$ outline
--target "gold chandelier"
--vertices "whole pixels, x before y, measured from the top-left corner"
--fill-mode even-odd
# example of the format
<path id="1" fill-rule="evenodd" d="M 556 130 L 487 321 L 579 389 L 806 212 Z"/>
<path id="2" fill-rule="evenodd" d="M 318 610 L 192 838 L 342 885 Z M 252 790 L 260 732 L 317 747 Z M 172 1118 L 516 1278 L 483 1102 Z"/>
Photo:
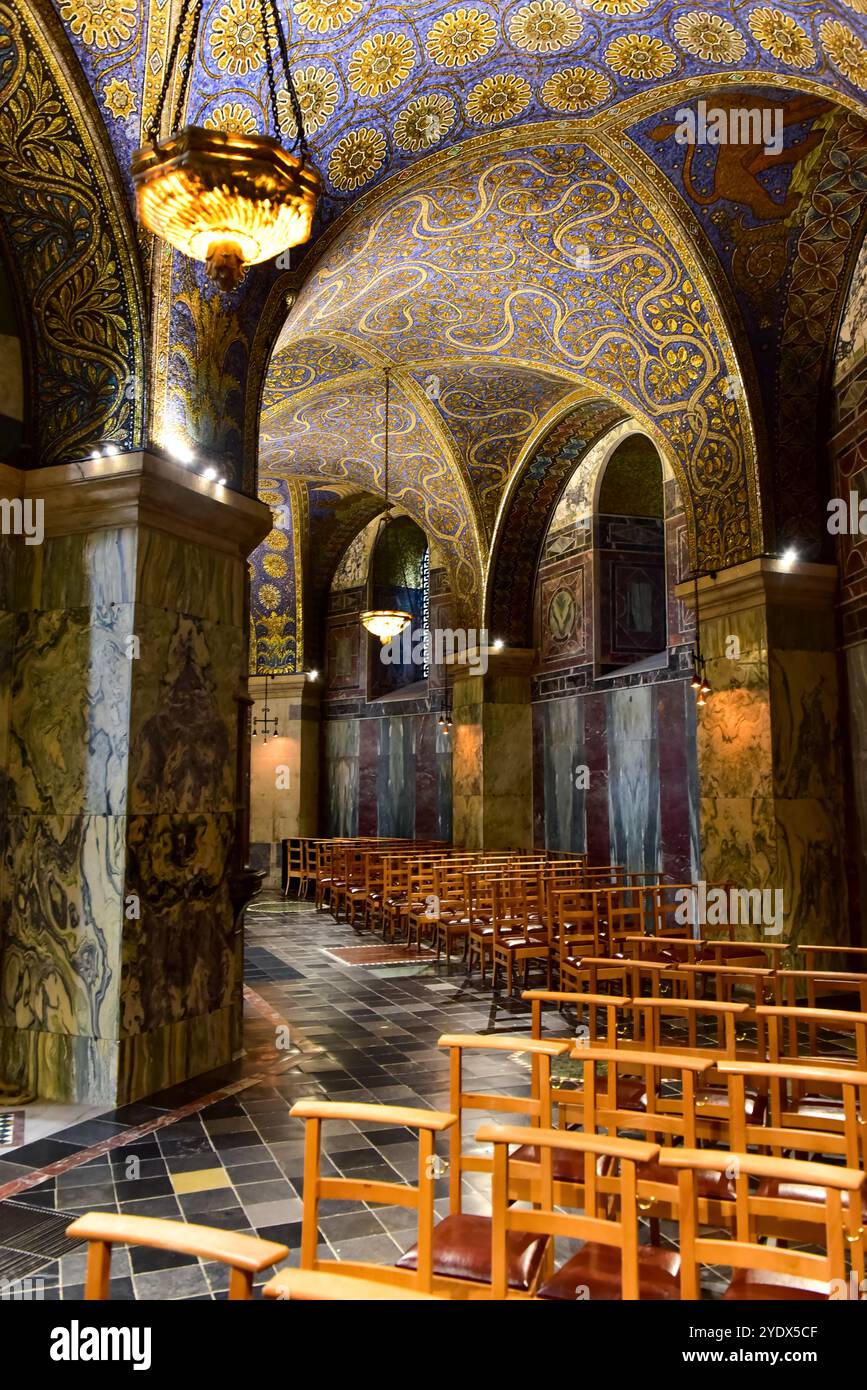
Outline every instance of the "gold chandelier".
<path id="1" fill-rule="evenodd" d="M 385 646 L 412 621 L 412 615 L 404 610 L 392 609 L 374 609 L 361 613 L 361 624 Z M 385 426 L 384 449 L 384 477 L 385 513 L 387 518 L 389 510 L 389 414 L 390 392 L 390 373 L 387 367 L 384 372 L 385 380 Z"/>
<path id="2" fill-rule="evenodd" d="M 174 132 L 160 140 L 159 131 L 172 73 L 176 70 L 180 44 L 191 2 L 184 0 L 172 45 L 163 85 L 148 132 L 151 141 L 133 155 L 132 166 L 139 221 L 156 235 L 191 258 L 205 262 L 208 274 L 225 292 L 239 286 L 249 265 L 259 263 L 309 239 L 321 185 L 318 173 L 309 160 L 300 105 L 290 71 L 285 39 L 274 0 L 260 0 L 260 15 L 275 132 L 280 129 L 272 50 L 276 34 L 297 136 L 291 150 L 284 149 L 278 138 L 212 130 L 195 126 L 176 129 L 184 106 L 204 0 L 195 0 L 173 122 Z"/>

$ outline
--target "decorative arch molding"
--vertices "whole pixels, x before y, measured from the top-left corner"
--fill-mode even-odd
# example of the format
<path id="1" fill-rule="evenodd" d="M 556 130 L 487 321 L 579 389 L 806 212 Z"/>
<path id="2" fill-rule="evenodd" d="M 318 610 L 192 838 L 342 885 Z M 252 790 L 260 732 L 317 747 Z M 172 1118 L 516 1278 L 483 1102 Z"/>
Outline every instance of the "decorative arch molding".
<path id="1" fill-rule="evenodd" d="M 306 634 L 304 652 L 304 666 L 321 668 L 324 663 L 324 634 L 331 584 L 341 560 L 352 542 L 383 509 L 382 499 L 369 493 L 353 492 L 334 495 L 333 505 L 318 504 L 311 512 L 309 536 L 309 555 L 305 588 Z M 322 492 L 327 493 L 327 484 Z"/>
<path id="2" fill-rule="evenodd" d="M 627 416 L 621 407 L 609 401 L 596 399 L 582 403 L 553 426 L 516 477 L 513 485 L 501 508 L 488 575 L 485 606 L 486 626 L 491 635 L 516 648 L 533 647 L 533 592 L 544 539 L 553 513 L 580 460 L 604 435 Z"/>
<path id="3" fill-rule="evenodd" d="M 34 425 L 34 464 L 54 464 L 80 458 L 101 440 L 113 440 L 123 451 L 143 447 L 145 440 L 147 311 L 136 237 L 118 167 L 96 104 L 71 50 L 65 31 L 50 5 L 20 5 L 17 0 L 0 0 L 0 216 L 29 320 L 35 376 L 31 389 L 40 406 Z"/>

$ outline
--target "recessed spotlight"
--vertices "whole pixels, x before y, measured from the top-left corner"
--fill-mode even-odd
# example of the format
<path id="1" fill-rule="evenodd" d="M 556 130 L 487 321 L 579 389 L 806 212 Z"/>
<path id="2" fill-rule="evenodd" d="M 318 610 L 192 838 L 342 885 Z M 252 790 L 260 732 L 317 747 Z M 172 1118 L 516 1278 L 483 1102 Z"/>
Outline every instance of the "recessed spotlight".
<path id="1" fill-rule="evenodd" d="M 116 456 L 121 452 L 116 444 L 109 442 L 104 445 L 103 452 L 106 457 L 111 457 Z"/>
<path id="2" fill-rule="evenodd" d="M 208 467 L 203 472 L 202 476 L 209 481 L 214 481 L 217 477 L 217 471 L 212 467 Z"/>
<path id="3" fill-rule="evenodd" d="M 496 638 L 493 643 L 493 650 L 499 651 L 503 649 L 505 644 L 502 638 Z"/>
<path id="4" fill-rule="evenodd" d="M 780 558 L 783 566 L 787 569 L 791 569 L 798 559 L 798 551 L 793 547 L 789 547 L 784 552 Z"/>
<path id="5" fill-rule="evenodd" d="M 316 681 L 319 675 L 318 670 L 313 669 L 308 672 L 308 678 L 312 681 Z"/>

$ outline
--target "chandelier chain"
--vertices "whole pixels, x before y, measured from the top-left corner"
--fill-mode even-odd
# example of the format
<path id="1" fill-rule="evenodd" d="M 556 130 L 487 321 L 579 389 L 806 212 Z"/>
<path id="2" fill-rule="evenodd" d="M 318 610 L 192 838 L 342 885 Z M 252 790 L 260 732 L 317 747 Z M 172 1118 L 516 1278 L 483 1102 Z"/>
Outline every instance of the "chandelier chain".
<path id="1" fill-rule="evenodd" d="M 384 368 L 385 382 L 385 429 L 384 452 L 384 488 L 386 512 L 388 508 L 389 492 L 389 414 L 390 392 L 390 369 Z"/>
<path id="2" fill-rule="evenodd" d="M 286 79 L 288 93 L 296 127 L 296 138 L 293 148 L 297 146 L 303 164 L 308 162 L 308 150 L 304 128 L 303 115 L 295 86 L 292 78 L 285 36 L 280 20 L 275 0 L 260 0 L 266 12 L 270 12 L 276 30 L 278 45 Z"/>
<path id="3" fill-rule="evenodd" d="M 148 137 L 155 143 L 159 138 L 162 120 L 172 78 L 177 66 L 180 47 L 192 6 L 192 20 L 181 69 L 182 75 L 174 117 L 174 129 L 178 128 L 182 115 L 194 59 L 196 41 L 201 21 L 204 0 L 183 0 L 170 49 L 163 81 L 153 115 L 147 126 Z M 291 73 L 285 36 L 281 26 L 275 0 L 260 0 L 260 11 L 264 41 L 268 84 L 276 138 L 280 136 L 279 113 L 272 50 L 272 23 L 276 32 L 277 45 L 284 71 L 289 99 L 296 129 L 296 138 L 291 148 L 297 147 L 303 163 L 307 162 L 308 150 L 304 129 L 303 115 Z"/>
<path id="4" fill-rule="evenodd" d="M 183 0 L 175 32 L 172 41 L 165 72 L 154 113 L 147 127 L 147 133 L 154 142 L 159 138 L 160 128 L 164 108 L 167 97 L 172 74 L 175 69 L 180 42 L 185 28 L 191 0 Z"/>
<path id="5" fill-rule="evenodd" d="M 275 77 L 273 63 L 271 25 L 269 21 L 274 18 L 267 0 L 263 0 L 261 8 L 261 15 L 268 85 L 273 116 L 275 137 L 279 138 L 280 133 L 280 126 Z"/>

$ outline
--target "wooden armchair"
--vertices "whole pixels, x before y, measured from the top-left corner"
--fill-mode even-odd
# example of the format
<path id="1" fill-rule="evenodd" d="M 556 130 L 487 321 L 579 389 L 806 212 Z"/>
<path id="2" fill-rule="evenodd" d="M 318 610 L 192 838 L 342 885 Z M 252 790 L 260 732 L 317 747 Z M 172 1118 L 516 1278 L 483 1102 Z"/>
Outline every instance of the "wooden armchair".
<path id="1" fill-rule="evenodd" d="M 513 1155 L 509 1148 L 522 1142 L 521 1128 L 486 1122 L 479 1127 L 476 1138 L 493 1146 L 491 1297 L 499 1301 L 527 1295 L 513 1289 L 509 1277 L 509 1243 L 530 1237 L 552 1241 L 559 1237 L 585 1241 L 582 1249 L 554 1272 L 549 1272 L 535 1292 L 538 1299 L 563 1301 L 590 1300 L 678 1299 L 680 1258 L 676 1251 L 638 1243 L 637 1166 L 654 1161 L 659 1155 L 659 1146 L 641 1141 L 544 1129 L 536 1131 L 535 1142 L 540 1156 L 540 1200 L 532 1211 L 511 1204 Z M 569 1154 L 586 1175 L 582 1214 L 556 1210 L 557 1205 L 570 1205 L 556 1198 L 553 1175 L 553 1154 L 561 1150 Z M 607 1173 L 604 1192 L 597 1168 Z"/>
<path id="2" fill-rule="evenodd" d="M 435 1159 L 435 1136 L 454 1127 L 458 1118 L 452 1113 L 363 1103 L 343 1103 L 306 1099 L 296 1102 L 290 1113 L 305 1122 L 305 1138 L 301 1270 L 323 1271 L 339 1277 L 350 1276 L 427 1293 L 433 1292 L 432 1252 L 436 1166 Z M 412 1267 L 383 1266 L 357 1261 L 321 1260 L 317 1254 L 319 1209 L 323 1200 L 353 1200 L 369 1204 L 398 1205 L 418 1213 L 416 1259 Z M 344 1177 L 321 1176 L 321 1136 L 322 1124 L 331 1121 L 373 1122 L 388 1127 L 401 1126 L 418 1132 L 418 1185 Z"/>
<path id="3" fill-rule="evenodd" d="M 85 1289 L 85 1300 L 106 1300 L 109 1289 L 111 1252 L 114 1244 L 136 1245 L 188 1254 L 227 1265 L 230 1269 L 229 1300 L 251 1299 L 254 1275 L 288 1258 L 288 1247 L 252 1236 L 179 1221 L 130 1215 L 91 1212 L 73 1221 L 66 1229 L 67 1236 L 88 1241 L 88 1254 Z"/>
<path id="4" fill-rule="evenodd" d="M 659 1163 L 678 1173 L 680 1200 L 681 1298 L 699 1300 L 701 1265 L 731 1267 L 735 1272 L 723 1300 L 806 1300 L 831 1298 L 836 1287 L 845 1286 L 847 1240 L 857 1238 L 865 1174 L 857 1169 L 750 1154 L 702 1150 L 671 1149 L 659 1154 Z M 708 1170 L 733 1173 L 736 1190 L 735 1234 L 733 1240 L 699 1236 L 698 1187 L 696 1173 Z M 750 1178 L 776 1183 L 787 1196 L 774 1199 L 774 1209 L 780 1222 L 809 1226 L 815 1233 L 811 1241 L 824 1247 L 822 1255 L 760 1243 L 755 1234 L 757 1217 L 769 1210 L 769 1197 L 751 1191 Z M 804 1201 L 795 1195 L 799 1187 L 816 1187 L 822 1192 L 820 1201 Z"/>

